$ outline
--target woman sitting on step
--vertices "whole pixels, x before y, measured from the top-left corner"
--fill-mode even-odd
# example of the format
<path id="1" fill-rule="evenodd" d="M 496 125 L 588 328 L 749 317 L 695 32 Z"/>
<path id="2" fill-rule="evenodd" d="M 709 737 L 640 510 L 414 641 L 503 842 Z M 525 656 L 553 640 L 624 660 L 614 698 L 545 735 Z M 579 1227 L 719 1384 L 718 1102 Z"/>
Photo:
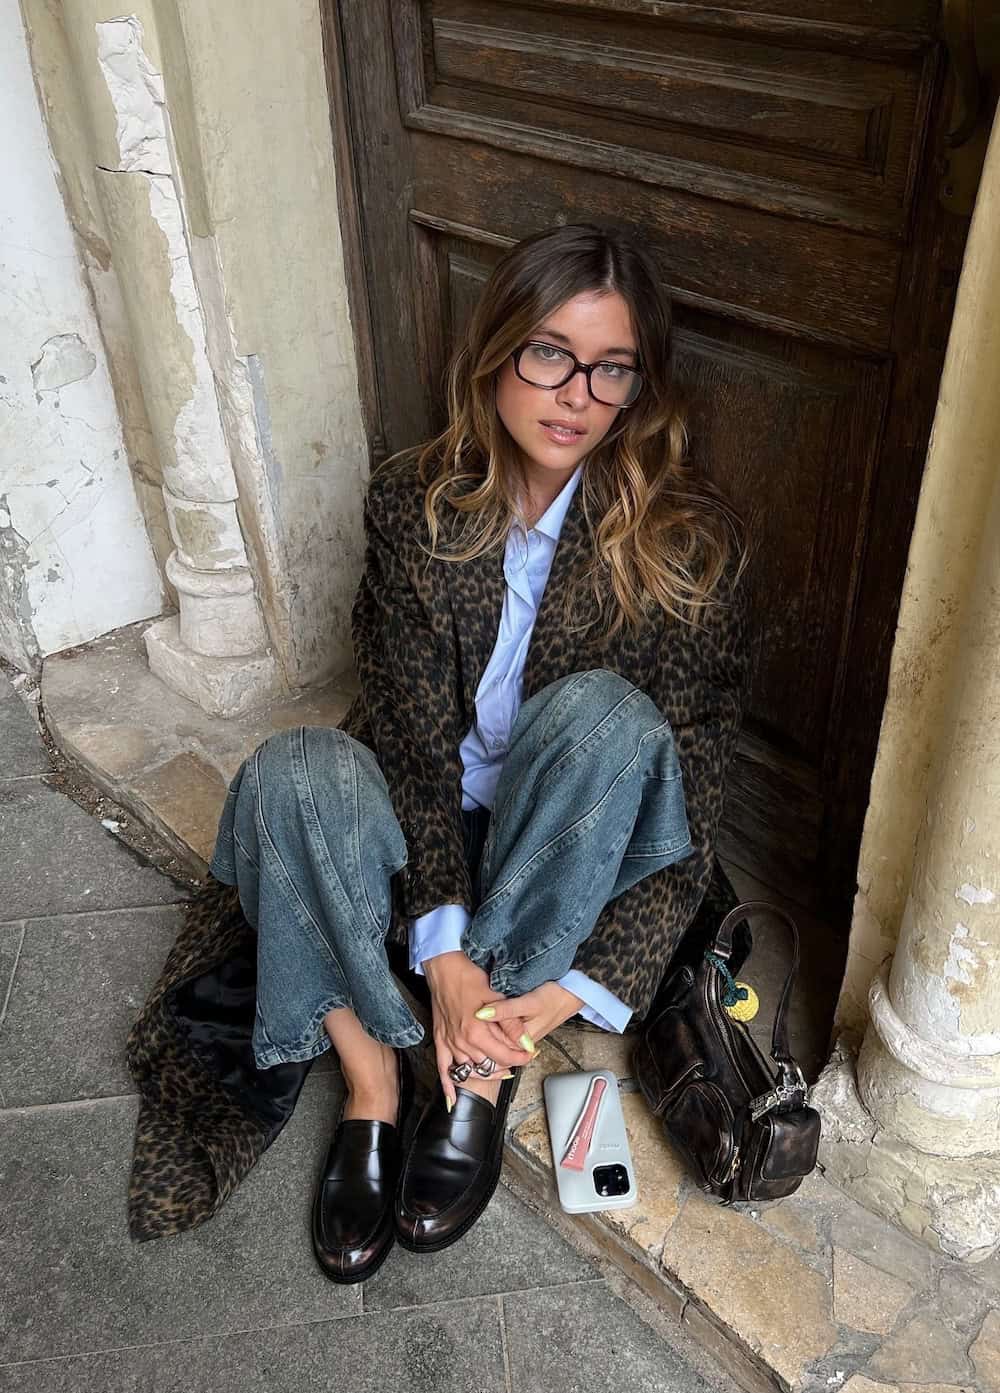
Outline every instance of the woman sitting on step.
<path id="1" fill-rule="evenodd" d="M 395 1239 L 416 1252 L 438 1251 L 466 1233 L 498 1184 L 506 1111 L 540 1040 L 576 1013 L 609 1031 L 643 1015 L 711 880 L 726 768 L 736 745 L 745 677 L 743 550 L 736 519 L 717 491 L 684 460 L 685 435 L 671 376 L 669 310 L 648 257 L 627 237 L 586 225 L 558 227 L 519 243 L 496 265 L 448 372 L 448 427 L 435 439 L 389 461 L 374 474 L 365 504 L 366 564 L 352 614 L 360 693 L 341 729 L 300 728 L 270 737 L 240 768 L 229 790 L 210 871 L 232 887 L 258 937 L 254 1058 L 260 1071 L 336 1049 L 347 1092 L 315 1194 L 312 1242 L 330 1279 L 356 1283 L 376 1271 Z M 386 942 L 407 945 L 409 967 L 429 985 L 439 1084 L 417 1119 L 407 1053 L 424 1035 L 391 974 Z"/>

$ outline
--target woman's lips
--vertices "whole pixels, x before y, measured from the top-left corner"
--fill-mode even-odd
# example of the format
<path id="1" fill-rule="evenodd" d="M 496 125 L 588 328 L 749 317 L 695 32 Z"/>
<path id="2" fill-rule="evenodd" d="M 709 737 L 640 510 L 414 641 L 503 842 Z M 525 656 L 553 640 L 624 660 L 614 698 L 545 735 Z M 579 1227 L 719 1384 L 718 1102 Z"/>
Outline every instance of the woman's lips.
<path id="1" fill-rule="evenodd" d="M 552 425 L 544 422 L 538 422 L 541 428 L 549 439 L 558 444 L 571 445 L 579 442 L 585 435 L 585 431 Z"/>

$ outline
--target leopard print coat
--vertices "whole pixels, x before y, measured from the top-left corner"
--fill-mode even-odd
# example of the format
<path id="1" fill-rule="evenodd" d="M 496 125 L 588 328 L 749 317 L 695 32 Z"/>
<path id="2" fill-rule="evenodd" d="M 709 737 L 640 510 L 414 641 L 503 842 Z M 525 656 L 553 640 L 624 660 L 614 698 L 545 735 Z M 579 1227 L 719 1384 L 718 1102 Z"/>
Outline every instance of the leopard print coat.
<path id="1" fill-rule="evenodd" d="M 413 465 L 403 462 L 374 476 L 366 501 L 366 566 L 353 611 L 353 636 L 361 691 L 343 726 L 376 752 L 407 842 L 410 860 L 398 878 L 393 935 L 405 939 L 407 920 L 448 902 L 474 909 L 469 871 L 463 855 L 460 745 L 475 716 L 475 695 L 496 640 L 505 585 L 502 551 L 461 563 L 427 560 L 422 490 Z M 680 938 L 691 924 L 714 871 L 716 835 L 723 808 L 725 779 L 740 725 L 748 668 L 745 586 L 728 581 L 699 629 L 660 613 L 612 637 L 587 640 L 575 620 L 587 618 L 584 597 L 571 625 L 565 622 L 563 600 L 589 562 L 591 543 L 580 488 L 567 514 L 531 639 L 524 675 L 524 700 L 568 673 L 599 667 L 611 669 L 647 692 L 670 723 L 681 765 L 693 854 L 637 883 L 605 908 L 573 963 L 644 1017 Z"/>
<path id="2" fill-rule="evenodd" d="M 353 635 L 362 690 L 343 725 L 376 752 L 408 843 L 409 864 L 398 877 L 389 947 L 394 969 L 405 971 L 406 920 L 445 902 L 473 905 L 462 837 L 460 742 L 471 724 L 476 690 L 495 641 L 505 584 L 500 554 L 458 564 L 426 560 L 419 484 L 411 467 L 395 468 L 373 478 L 366 505 L 367 562 L 353 611 Z M 284 1065 L 257 1072 L 250 1043 L 254 1012 L 255 934 L 241 912 L 237 890 L 207 878 L 186 908 L 183 928 L 131 1032 L 125 1053 L 141 1094 L 128 1199 L 129 1234 L 139 1241 L 188 1230 L 213 1216 L 270 1144 L 289 1118 L 310 1065 Z M 569 632 L 560 599 L 587 558 L 589 539 L 579 491 L 566 518 L 533 635 L 524 676 L 524 699 L 563 674 L 594 667 L 611 667 L 647 692 L 671 723 L 681 764 L 693 854 L 648 877 L 607 905 L 573 964 L 625 1000 L 635 1011 L 633 1030 L 652 1009 L 657 988 L 674 954 L 694 960 L 736 898 L 713 853 L 727 769 L 739 727 L 747 665 L 743 587 L 736 587 L 699 630 L 662 618 L 594 645 Z"/>

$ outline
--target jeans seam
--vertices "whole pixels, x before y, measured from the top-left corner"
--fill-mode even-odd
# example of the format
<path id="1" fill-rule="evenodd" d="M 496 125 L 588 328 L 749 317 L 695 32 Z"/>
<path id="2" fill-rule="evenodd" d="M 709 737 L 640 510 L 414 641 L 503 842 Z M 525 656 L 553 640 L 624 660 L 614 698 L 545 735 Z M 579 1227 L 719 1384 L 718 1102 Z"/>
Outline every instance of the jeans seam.
<path id="1" fill-rule="evenodd" d="M 559 937 L 542 947 L 536 952 L 512 962 L 503 964 L 508 971 L 517 972 L 528 964 L 549 953 L 556 948 L 575 932 L 580 922 L 580 914 L 574 920 Z M 603 869 L 614 853 L 612 851 L 598 869 Z"/>
<path id="2" fill-rule="evenodd" d="M 269 830 L 264 816 L 262 799 L 260 795 L 261 784 L 256 761 L 259 751 L 255 751 L 255 778 L 257 801 L 257 808 L 262 834 L 282 871 L 284 879 L 315 936 L 346 982 L 347 976 L 341 963 L 297 889 L 294 882 L 287 869 Z"/>
<path id="3" fill-rule="evenodd" d="M 260 865 L 245 846 L 236 831 L 234 825 L 232 833 L 232 838 L 234 843 L 239 849 L 249 864 L 259 873 L 260 871 Z"/>
<path id="4" fill-rule="evenodd" d="M 651 735 L 655 734 L 664 726 L 660 726 L 642 736 L 635 754 L 629 762 L 620 769 L 618 774 L 598 801 L 588 812 L 565 828 L 561 828 L 559 832 L 534 853 L 508 880 L 505 885 L 490 893 L 483 902 L 480 909 L 495 898 L 500 899 L 507 896 L 515 882 L 552 846 L 594 816 L 607 801 L 620 781 L 630 772 L 639 759 L 643 742 Z M 539 784 L 540 788 L 557 766 L 553 766 L 553 770 L 549 770 Z"/>
<path id="5" fill-rule="evenodd" d="M 628 692 L 608 711 L 604 713 L 597 725 L 576 741 L 545 773 L 542 782 L 553 774 L 583 746 L 587 741 L 591 740 L 620 708 L 625 703 L 643 694 L 636 688 Z M 513 796 L 513 792 L 506 800 L 498 815 L 501 819 L 505 815 Z M 665 721 L 655 730 L 659 730 L 670 723 Z M 576 686 L 585 686 L 584 682 L 578 682 Z"/>
<path id="6" fill-rule="evenodd" d="M 302 760 L 308 797 L 309 812 L 314 824 L 315 833 L 322 843 L 328 869 L 333 869 L 349 903 L 353 900 L 339 873 L 315 804 L 315 798 L 304 737 L 305 728 L 301 726 Z M 367 888 L 361 868 L 360 837 L 357 844 L 358 856 L 358 871 L 369 919 L 375 930 L 370 946 L 383 945 L 389 924 L 383 926 L 378 920 L 370 903 Z M 349 747 L 350 773 L 354 805 L 360 816 L 360 801 L 358 797 L 357 770 L 353 749 Z M 346 983 L 350 979 L 339 959 L 331 950 L 332 955 Z"/>

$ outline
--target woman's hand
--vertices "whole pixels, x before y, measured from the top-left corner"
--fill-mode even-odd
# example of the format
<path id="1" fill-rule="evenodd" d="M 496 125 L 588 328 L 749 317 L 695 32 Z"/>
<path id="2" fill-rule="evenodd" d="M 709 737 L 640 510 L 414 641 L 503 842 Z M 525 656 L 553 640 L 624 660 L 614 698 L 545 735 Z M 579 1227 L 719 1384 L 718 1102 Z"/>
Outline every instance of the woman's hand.
<path id="1" fill-rule="evenodd" d="M 467 1061 L 473 1064 L 488 1056 L 504 1071 L 514 1065 L 523 1065 L 531 1061 L 533 1052 L 513 1043 L 498 1025 L 476 1019 L 476 1013 L 486 1002 L 499 1008 L 506 998 L 490 989 L 489 975 L 460 950 L 440 954 L 425 960 L 423 967 L 432 994 L 434 1040 L 437 1065 L 446 1100 L 453 1106 L 456 1098 L 455 1087 L 447 1072 L 451 1064 Z"/>
<path id="2" fill-rule="evenodd" d="M 538 1042 L 578 1011 L 584 1003 L 581 999 L 554 981 L 548 981 L 519 997 L 501 997 L 490 1002 L 477 1013 L 478 1020 L 488 1020 L 502 1029 L 509 1043 L 526 1034 L 533 1045 L 537 1046 Z"/>

